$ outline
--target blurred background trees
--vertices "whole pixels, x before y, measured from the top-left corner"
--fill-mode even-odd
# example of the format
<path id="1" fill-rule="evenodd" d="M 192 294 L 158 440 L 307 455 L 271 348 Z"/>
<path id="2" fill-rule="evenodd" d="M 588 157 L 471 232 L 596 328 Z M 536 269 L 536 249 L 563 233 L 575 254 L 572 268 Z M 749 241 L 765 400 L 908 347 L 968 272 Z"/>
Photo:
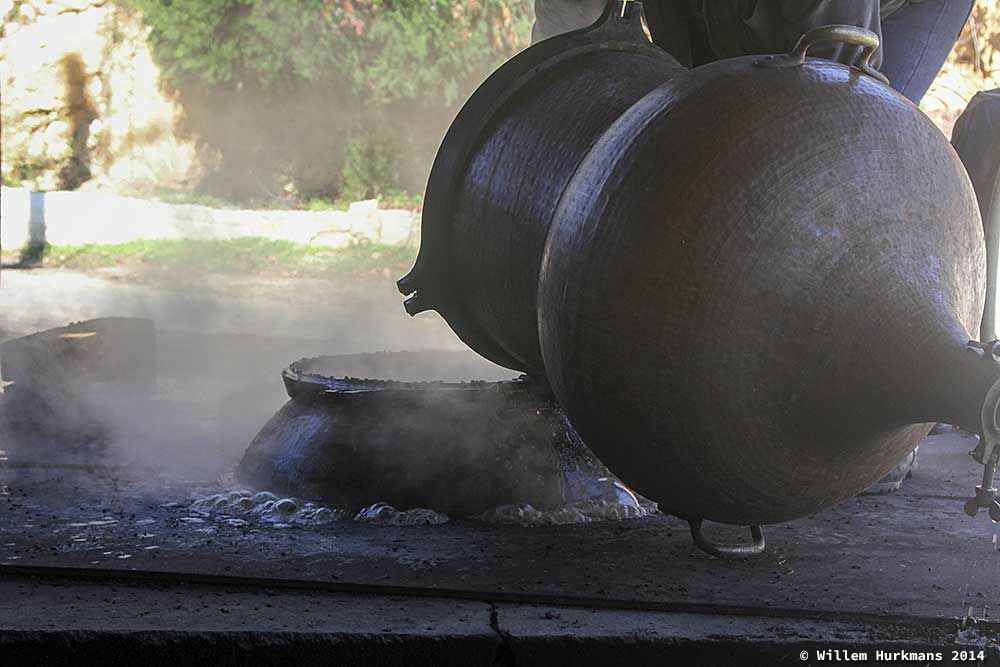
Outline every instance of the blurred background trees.
<path id="1" fill-rule="evenodd" d="M 532 17 L 530 1 L 490 0 L 457 3 L 438 0 L 284 0 L 278 3 L 255 0 L 132 0 L 149 26 L 154 58 L 185 110 L 184 129 L 196 137 L 212 166 L 205 188 L 235 199 L 286 192 L 356 199 L 402 191 L 420 192 L 436 145 L 462 99 L 495 67 L 527 44 Z"/>
<path id="2" fill-rule="evenodd" d="M 255 206 L 325 207 L 372 197 L 412 205 L 422 191 L 437 146 L 461 103 L 490 71 L 529 43 L 533 0 L 23 0 L 0 0 L 0 78 L 2 82 L 3 182 L 41 189 L 100 188 L 131 194 Z M 974 92 L 1000 86 L 1000 1 L 980 0 L 954 52 L 922 105 L 946 134 Z"/>
<path id="3" fill-rule="evenodd" d="M 955 121 L 973 95 L 979 91 L 1000 87 L 1000 0 L 978 0 L 973 12 L 948 60 L 921 104 L 921 108 L 930 115 L 949 138 Z"/>
<path id="4" fill-rule="evenodd" d="M 46 188 L 65 187 L 67 182 L 50 175 L 75 164 L 74 174 L 93 174 L 93 181 L 112 186 L 122 181 L 100 165 L 127 158 L 120 151 L 167 132 L 193 148 L 196 169 L 163 177 L 165 187 L 189 188 L 233 202 L 276 201 L 319 202 L 421 192 L 438 143 L 461 102 L 491 70 L 528 44 L 533 16 L 531 0 L 281 0 L 0 0 L 4 21 L 0 60 L 13 95 L 5 94 L 4 178 L 7 182 L 34 181 Z M 141 104 L 126 89 L 153 86 L 175 109 L 173 116 Z M 137 163 L 129 167 L 133 187 L 150 187 L 156 176 Z M 70 82 L 52 54 L 63 49 L 73 54 L 76 80 Z M 80 108 L 93 109 L 85 138 L 65 121 L 80 116 Z M 113 72 L 132 67 L 142 70 L 114 80 Z M 184 158 L 174 158 L 170 167 L 176 173 Z M 141 67 L 145 56 L 153 66 Z"/>

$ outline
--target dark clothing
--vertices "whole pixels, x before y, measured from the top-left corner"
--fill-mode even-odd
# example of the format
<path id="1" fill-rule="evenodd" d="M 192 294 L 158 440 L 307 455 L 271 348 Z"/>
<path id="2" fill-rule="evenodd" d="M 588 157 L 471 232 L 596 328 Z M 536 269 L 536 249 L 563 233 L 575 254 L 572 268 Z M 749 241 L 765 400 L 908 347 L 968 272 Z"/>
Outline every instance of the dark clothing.
<path id="1" fill-rule="evenodd" d="M 978 200 L 983 221 L 987 255 L 987 298 L 979 340 L 997 339 L 999 329 L 997 304 L 998 280 L 998 261 L 1000 257 L 1000 156 L 1000 89 L 977 93 L 957 120 L 953 130 L 952 143 L 968 172 Z"/>
<path id="2" fill-rule="evenodd" d="M 891 86 L 912 101 L 918 104 L 934 80 L 955 44 L 975 4 L 975 0 L 925 0 L 910 3 L 902 10 L 882 19 L 883 49 L 883 62 L 881 70 L 889 79 Z"/>
<path id="3" fill-rule="evenodd" d="M 697 0 L 653 0 L 644 3 L 651 34 L 656 42 L 686 66 L 692 67 L 716 60 L 753 54 L 789 52 L 804 33 L 814 28 L 831 24 L 847 24 L 866 28 L 880 35 L 879 0 Z M 836 42 L 820 42 L 810 49 L 810 55 L 850 64 L 860 53 L 862 47 Z M 877 68 L 881 62 L 881 51 L 877 51 L 870 62 Z"/>
<path id="4" fill-rule="evenodd" d="M 781 0 L 645 0 L 644 9 L 653 40 L 686 66 L 693 67 L 719 59 L 746 55 L 790 51 L 802 33 L 819 26 L 837 23 L 864 27 L 879 35 L 883 45 L 872 57 L 871 64 L 882 69 L 895 89 L 917 104 L 941 68 L 976 0 Z M 535 41 L 563 32 L 584 27 L 596 20 L 606 5 L 605 0 L 535 0 L 536 20 L 533 36 Z M 852 64 L 863 48 L 834 41 L 815 44 L 809 55 Z"/>
<path id="5" fill-rule="evenodd" d="M 952 143 L 967 169 L 979 202 L 984 221 L 988 216 L 995 183 L 1000 172 L 1000 89 L 978 92 L 969 103 L 954 125 L 952 136 Z"/>
<path id="6" fill-rule="evenodd" d="M 585 27 L 593 23 L 600 16 L 607 4 L 605 0 L 535 0 L 535 21 L 532 31 L 532 43 L 538 42 L 560 34 Z"/>

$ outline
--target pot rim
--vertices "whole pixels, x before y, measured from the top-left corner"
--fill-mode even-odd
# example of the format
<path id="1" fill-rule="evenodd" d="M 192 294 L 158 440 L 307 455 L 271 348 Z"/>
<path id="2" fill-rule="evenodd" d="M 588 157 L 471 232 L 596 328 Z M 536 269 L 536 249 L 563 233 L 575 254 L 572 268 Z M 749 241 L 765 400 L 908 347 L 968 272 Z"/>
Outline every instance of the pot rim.
<path id="1" fill-rule="evenodd" d="M 450 381 L 438 380 L 414 381 L 327 375 L 314 369 L 320 362 L 337 358 L 337 356 L 320 356 L 300 359 L 287 366 L 281 373 L 286 392 L 291 399 L 301 401 L 324 399 L 339 399 L 366 396 L 371 397 L 382 396 L 386 398 L 425 395 L 431 392 L 441 395 L 472 398 L 488 393 L 494 395 L 498 393 L 536 395 L 541 399 L 549 399 L 550 394 L 546 384 L 533 378 L 526 376 L 504 380 L 484 380 Z"/>

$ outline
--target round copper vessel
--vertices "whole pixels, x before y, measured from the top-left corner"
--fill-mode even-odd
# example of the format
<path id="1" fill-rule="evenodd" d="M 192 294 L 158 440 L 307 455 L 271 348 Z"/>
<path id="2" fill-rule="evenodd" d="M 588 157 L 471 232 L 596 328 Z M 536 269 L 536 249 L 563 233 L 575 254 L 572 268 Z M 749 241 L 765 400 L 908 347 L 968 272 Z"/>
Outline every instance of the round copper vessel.
<path id="1" fill-rule="evenodd" d="M 290 365 L 282 374 L 290 398 L 253 440 L 236 471 L 239 480 L 257 488 L 323 501 L 352 511 L 382 501 L 401 509 L 425 507 L 460 516 L 474 515 L 507 504 L 529 504 L 540 510 L 592 498 L 638 502 L 587 449 L 554 402 L 545 384 L 529 378 L 497 380 L 498 372 L 469 352 L 427 351 L 307 358 Z M 461 381 L 470 377 L 485 377 L 489 380 Z M 402 381 L 367 378 L 404 377 Z"/>
<path id="2" fill-rule="evenodd" d="M 460 111 L 439 149 L 426 191 L 420 253 L 412 271 L 398 283 L 402 293 L 414 295 L 405 304 L 410 314 L 436 309 L 465 343 L 491 361 L 511 368 L 540 374 L 542 363 L 536 332 L 535 309 L 538 269 L 548 227 L 562 192 L 582 159 L 602 134 L 630 105 L 658 85 L 685 70 L 668 54 L 650 43 L 642 27 L 641 4 L 629 3 L 622 9 L 610 6 L 594 27 L 545 40 L 516 55 L 486 80 Z"/>
<path id="3" fill-rule="evenodd" d="M 481 90 L 500 101 L 490 108 L 476 92 L 484 120 L 470 130 L 470 118 L 460 116 L 442 146 L 428 190 L 426 247 L 400 289 L 416 292 L 407 309 L 436 308 L 475 350 L 498 363 L 546 376 L 559 403 L 588 445 L 623 480 L 673 514 L 689 519 L 698 544 L 702 519 L 755 525 L 753 552 L 764 549 L 759 524 L 786 521 L 818 510 L 865 489 L 913 449 L 934 421 L 953 423 L 983 436 L 974 458 L 984 465 L 983 483 L 965 511 L 987 508 L 1000 520 L 993 472 L 1000 458 L 1000 432 L 996 415 L 1000 394 L 1000 345 L 972 341 L 984 311 L 984 240 L 976 200 L 962 163 L 935 125 L 867 63 L 879 43 L 875 33 L 849 26 L 825 26 L 805 34 L 790 54 L 724 60 L 688 71 L 655 56 L 638 27 L 638 3 L 615 3 L 595 27 L 539 43 L 517 58 L 563 63 L 535 96 L 573 82 L 542 105 L 510 105 L 534 78 L 494 75 Z M 603 63 L 642 56 L 625 77 L 575 61 L 573 45 L 600 43 L 631 9 L 634 27 L 613 43 L 634 43 Z M 810 46 L 828 39 L 864 47 L 853 66 L 807 57 Z M 655 86 L 632 104 L 589 103 L 627 80 Z"/>
<path id="4" fill-rule="evenodd" d="M 755 524 L 778 522 L 806 515 L 865 489 L 915 447 L 933 421 L 948 421 L 977 431 L 987 393 L 998 376 L 996 364 L 966 344 L 978 329 L 984 300 L 984 241 L 975 197 L 961 162 L 944 136 L 921 111 L 886 85 L 863 59 L 853 67 L 805 56 L 810 43 L 829 38 L 876 46 L 875 35 L 854 27 L 827 27 L 807 34 L 792 55 L 724 60 L 675 77 L 636 103 L 603 135 L 567 185 L 546 242 L 537 303 L 545 371 L 557 398 L 588 445 L 625 481 L 669 512 L 686 518 Z"/>

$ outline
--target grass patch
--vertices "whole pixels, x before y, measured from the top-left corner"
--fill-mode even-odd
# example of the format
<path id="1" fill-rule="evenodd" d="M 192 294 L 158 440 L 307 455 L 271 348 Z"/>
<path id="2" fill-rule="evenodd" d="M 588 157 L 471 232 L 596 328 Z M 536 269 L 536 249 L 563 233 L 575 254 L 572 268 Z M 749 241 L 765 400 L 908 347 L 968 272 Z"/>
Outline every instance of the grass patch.
<path id="1" fill-rule="evenodd" d="M 257 238 L 240 238 L 229 240 L 195 241 L 191 240 L 145 240 L 111 245 L 47 246 L 36 266 L 54 268 L 63 267 L 76 270 L 89 270 L 112 267 L 139 270 L 183 270 L 188 272 L 215 273 L 297 275 L 402 273 L 411 266 L 416 254 L 414 249 L 370 243 L 358 243 L 342 249 L 324 248 L 286 241 Z"/>
<path id="2" fill-rule="evenodd" d="M 178 191 L 166 189 L 158 189 L 148 193 L 144 197 L 137 195 L 141 198 L 148 198 L 171 204 L 198 205 L 214 208 L 227 209 L 237 208 L 237 206 L 233 203 L 212 195 L 200 193 Z"/>
<path id="3" fill-rule="evenodd" d="M 418 211 L 422 209 L 423 201 L 422 195 L 412 195 L 402 191 L 376 197 L 379 209 L 400 209 L 412 211 Z M 332 200 L 327 197 L 314 197 L 307 199 L 303 207 L 312 211 L 348 211 L 352 202 L 342 198 Z"/>
<path id="4" fill-rule="evenodd" d="M 332 200 L 327 197 L 314 197 L 307 200 L 306 204 L 306 208 L 311 211 L 349 211 L 349 202 L 341 200 Z"/>
<path id="5" fill-rule="evenodd" d="M 333 199 L 323 195 L 292 195 L 271 198 L 261 197 L 238 202 L 228 200 L 208 194 L 167 189 L 155 189 L 124 194 L 142 199 L 150 199 L 171 204 L 197 205 L 221 209 L 339 211 L 347 211 L 352 202 L 348 199 L 342 198 Z M 409 193 L 404 191 L 392 191 L 387 194 L 377 196 L 379 209 L 399 209 L 418 211 L 422 209 L 422 195 Z"/>

